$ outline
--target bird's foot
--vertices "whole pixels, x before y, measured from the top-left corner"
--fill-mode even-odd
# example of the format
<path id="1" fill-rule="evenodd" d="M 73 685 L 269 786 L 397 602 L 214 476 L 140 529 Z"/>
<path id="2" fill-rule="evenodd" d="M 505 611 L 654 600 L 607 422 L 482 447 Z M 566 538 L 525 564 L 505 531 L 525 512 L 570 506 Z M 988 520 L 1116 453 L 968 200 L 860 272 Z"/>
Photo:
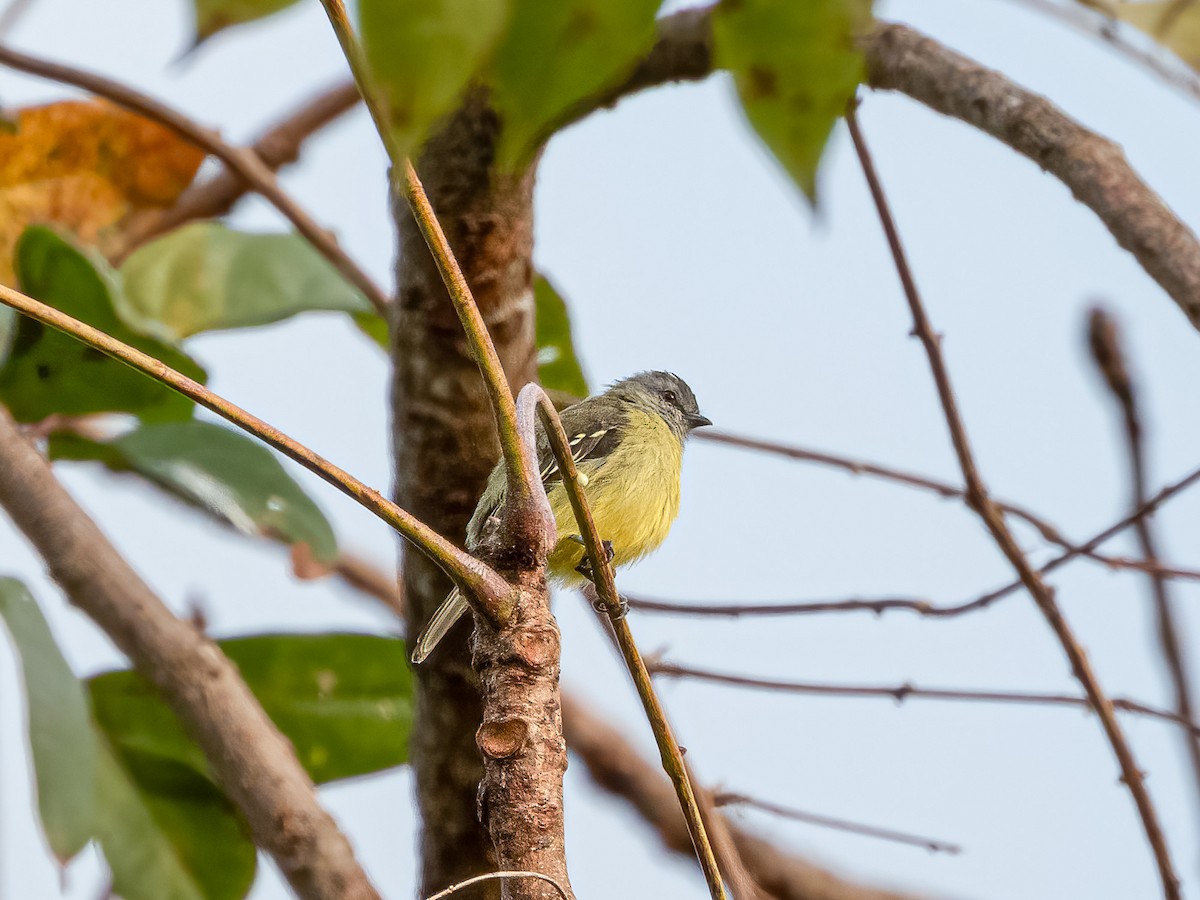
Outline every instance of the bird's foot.
<path id="1" fill-rule="evenodd" d="M 577 567 L 576 571 L 594 584 L 595 579 L 590 560 L 586 554 Z M 602 547 L 605 553 L 607 562 L 611 563 L 615 555 L 612 542 L 608 540 L 602 540 Z M 570 539 L 586 546 L 584 541 L 580 535 L 571 535 Z"/>

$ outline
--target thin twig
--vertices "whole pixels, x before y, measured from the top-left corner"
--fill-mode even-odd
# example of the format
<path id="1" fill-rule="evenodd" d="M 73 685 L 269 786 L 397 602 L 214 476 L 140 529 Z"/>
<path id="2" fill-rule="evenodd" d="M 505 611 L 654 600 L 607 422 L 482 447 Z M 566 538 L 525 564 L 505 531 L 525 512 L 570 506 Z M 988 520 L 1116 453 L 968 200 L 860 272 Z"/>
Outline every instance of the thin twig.
<path id="1" fill-rule="evenodd" d="M 1146 501 L 1148 482 L 1144 433 L 1137 401 L 1137 390 L 1125 360 L 1116 321 L 1101 308 L 1094 308 L 1089 317 L 1089 332 L 1092 355 L 1122 414 L 1130 473 L 1133 507 L 1141 507 Z M 1149 574 L 1149 582 L 1156 612 L 1159 644 L 1175 697 L 1175 707 L 1182 719 L 1193 720 L 1195 707 L 1191 693 L 1185 647 L 1176 620 L 1175 599 L 1171 596 L 1167 580 L 1160 574 Z M 1135 527 L 1142 554 L 1150 562 L 1159 560 L 1156 537 L 1151 524 L 1151 516 L 1139 517 Z M 1200 791 L 1200 737 L 1186 734 L 1184 743 L 1191 762 L 1195 787 Z"/>
<path id="2" fill-rule="evenodd" d="M 278 450 L 350 497 L 390 525 L 445 571 L 456 584 L 476 600 L 478 609 L 498 624 L 506 618 L 511 588 L 500 575 L 465 552 L 372 488 L 267 423 L 154 358 L 82 322 L 8 287 L 0 286 L 0 302 L 48 326 L 53 327 L 135 369 L 191 399 Z"/>
<path id="3" fill-rule="evenodd" d="M 427 900 L 443 900 L 461 890 L 470 886 L 492 880 L 499 880 L 517 878 L 531 878 L 541 880 L 553 886 L 563 900 L 570 900 L 567 891 L 552 878 L 542 873 L 530 871 L 503 871 L 482 874 L 452 885 L 444 890 L 430 896 Z"/>
<path id="4" fill-rule="evenodd" d="M 339 245 L 333 235 L 316 223 L 298 203 L 281 188 L 271 168 L 250 148 L 236 147 L 226 142 L 214 131 L 204 127 L 167 105 L 112 79 L 73 67 L 40 59 L 0 45 L 0 63 L 14 69 L 86 90 L 159 123 L 216 157 L 266 199 L 323 255 L 328 259 L 348 281 L 360 290 L 380 314 L 385 314 L 389 303 L 387 296 Z"/>
<path id="5" fill-rule="evenodd" d="M 401 153 L 386 113 L 371 83 L 362 52 L 342 0 L 321 0 L 392 165 L 392 178 L 397 190 L 405 195 L 420 231 L 436 263 L 446 289 L 468 338 L 468 347 L 482 374 L 496 420 L 506 472 L 508 496 L 514 501 L 513 509 L 524 510 L 532 501 L 532 486 L 523 473 L 535 470 L 518 433 L 513 393 L 474 297 L 412 163 Z M 522 518 L 516 515 L 514 524 Z"/>
<path id="6" fill-rule="evenodd" d="M 857 120 L 854 102 L 848 108 L 846 116 L 854 147 L 869 187 L 913 320 L 913 329 L 924 348 L 967 491 L 966 503 L 975 510 L 1039 607 L 1063 649 L 1075 677 L 1080 681 L 1102 724 L 1139 813 L 1157 863 L 1165 897 L 1176 900 L 1180 897 L 1180 886 L 1158 816 L 1133 753 L 1086 654 L 1059 609 L 1053 593 L 1026 558 L 1001 513 L 989 497 L 974 458 L 941 350 L 941 337 L 934 332 L 919 295 L 889 207 Z"/>
<path id="7" fill-rule="evenodd" d="M 1076 0 L 1064 3 L 1053 0 L 1015 0 L 1020 4 L 1061 22 L 1082 33 L 1098 39 L 1117 54 L 1154 75 L 1170 86 L 1189 96 L 1192 100 L 1200 100 L 1200 78 L 1182 64 L 1175 64 L 1160 51 L 1154 52 L 1139 47 L 1125 37 L 1119 24 L 1097 9 L 1090 9 Z"/>
<path id="8" fill-rule="evenodd" d="M 714 900 L 722 900 L 726 896 L 719 867 L 707 833 L 683 756 L 653 686 L 649 673 L 633 638 L 615 584 L 612 568 L 579 481 L 569 442 L 558 415 L 548 396 L 534 384 L 524 390 L 536 390 L 540 395 L 539 408 L 553 454 L 560 470 L 576 521 L 583 538 L 597 591 L 611 622 L 624 660 L 633 680 L 656 739 L 664 769 L 673 782 L 697 856 Z"/>
<path id="9" fill-rule="evenodd" d="M 705 429 L 696 433 L 696 439 L 772 454 L 838 469 L 854 475 L 863 475 L 928 491 L 944 498 L 965 499 L 965 491 L 960 487 L 919 474 L 868 461 L 778 442 Z M 1200 570 L 1168 566 L 1137 559 L 1100 553 L 1093 549 L 1079 548 L 1067 539 L 1056 526 L 1027 508 L 1016 504 L 997 500 L 996 505 L 1004 512 L 1022 520 L 1031 526 L 1047 541 L 1068 550 L 1077 549 L 1076 555 L 1083 555 L 1114 569 L 1129 569 L 1160 574 L 1179 579 L 1200 580 Z"/>
<path id="10" fill-rule="evenodd" d="M 856 822 L 788 807 L 740 793 L 730 792 L 719 792 L 713 795 L 713 804 L 718 807 L 734 805 L 750 807 L 782 817 L 826 828 L 923 848 L 933 853 L 939 852 L 956 855 L 963 851 L 960 845 L 910 833 Z"/>
<path id="11" fill-rule="evenodd" d="M 900 704 L 910 698 L 949 701 L 980 702 L 1011 704 L 1065 706 L 1094 710 L 1088 697 L 1048 692 L 984 690 L 920 687 L 907 682 L 895 685 L 871 684 L 836 684 L 765 678 L 721 672 L 652 659 L 646 665 L 654 676 L 691 679 L 730 686 L 816 696 L 833 696 L 845 698 L 889 698 Z M 1118 698 L 1111 701 L 1112 707 L 1122 711 L 1168 722 L 1182 727 L 1187 734 L 1200 735 L 1200 723 L 1183 718 L 1177 713 L 1128 698 Z"/>
<path id="12" fill-rule="evenodd" d="M 118 245 L 110 250 L 110 259 L 116 264 L 139 246 L 186 223 L 225 215 L 251 189 L 251 185 L 234 171 L 227 168 L 202 182 L 192 185 L 169 208 L 144 210 L 133 214 L 122 226 Z M 360 98 L 353 82 L 343 82 L 311 98 L 260 136 L 249 148 L 273 171 L 297 160 L 304 141 L 358 104 Z"/>

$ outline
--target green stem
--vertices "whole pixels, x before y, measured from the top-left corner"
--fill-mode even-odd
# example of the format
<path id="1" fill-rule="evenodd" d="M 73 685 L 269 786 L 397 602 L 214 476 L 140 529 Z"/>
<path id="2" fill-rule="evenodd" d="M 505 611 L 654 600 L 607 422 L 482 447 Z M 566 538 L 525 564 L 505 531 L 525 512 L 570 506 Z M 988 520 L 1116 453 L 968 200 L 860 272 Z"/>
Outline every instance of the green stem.
<path id="1" fill-rule="evenodd" d="M 579 480 L 569 441 L 557 412 L 546 394 L 540 391 L 539 410 L 579 528 L 584 541 L 598 595 L 611 621 L 619 647 L 655 736 L 663 767 L 673 783 L 699 861 L 713 900 L 722 900 L 726 897 L 723 881 L 684 759 L 653 686 L 650 674 L 636 645 L 616 589 L 614 575 Z"/>
<path id="2" fill-rule="evenodd" d="M 460 589 L 478 601 L 478 607 L 495 625 L 504 622 L 511 612 L 511 586 L 494 570 L 469 555 L 374 489 L 267 423 L 151 356 L 58 310 L 8 287 L 0 286 L 0 302 L 48 326 L 56 329 L 122 362 L 191 399 L 283 453 L 346 494 L 387 523 L 444 570 Z"/>

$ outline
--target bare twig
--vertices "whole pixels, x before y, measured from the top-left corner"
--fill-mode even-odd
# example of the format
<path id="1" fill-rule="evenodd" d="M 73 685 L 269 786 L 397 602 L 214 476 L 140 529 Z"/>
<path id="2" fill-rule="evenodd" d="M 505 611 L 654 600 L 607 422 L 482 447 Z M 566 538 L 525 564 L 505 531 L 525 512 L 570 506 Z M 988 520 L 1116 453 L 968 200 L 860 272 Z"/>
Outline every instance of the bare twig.
<path id="1" fill-rule="evenodd" d="M 889 207 L 857 121 L 853 102 L 845 115 L 854 146 L 870 190 L 912 315 L 914 332 L 923 345 L 966 487 L 966 503 L 975 510 L 1039 607 L 1063 649 L 1072 670 L 1099 717 L 1136 806 L 1157 863 L 1165 898 L 1179 900 L 1180 886 L 1154 805 L 1145 786 L 1141 771 L 1107 697 L 1091 667 L 1090 661 L 1059 609 L 1053 593 L 1027 560 L 1001 513 L 989 497 L 975 461 L 940 348 L 940 337 L 934 332 L 919 295 Z"/>
<path id="2" fill-rule="evenodd" d="M 527 871 L 503 871 L 482 874 L 452 885 L 444 890 L 430 896 L 427 900 L 443 900 L 461 890 L 470 886 L 492 880 L 527 878 L 540 880 L 553 886 L 563 900 L 571 900 L 566 890 L 552 878 L 539 872 Z"/>
<path id="3" fill-rule="evenodd" d="M 495 571 L 469 555 L 366 484 L 250 413 L 154 358 L 80 321 L 8 287 L 0 286 L 0 302 L 44 324 L 59 330 L 139 371 L 186 396 L 280 451 L 356 501 L 391 526 L 444 570 L 451 579 L 478 602 L 480 609 L 490 611 L 497 623 L 506 619 L 513 589 Z"/>
<path id="4" fill-rule="evenodd" d="M 695 434 L 697 439 L 786 457 L 842 470 L 854 475 L 863 475 L 931 492 L 943 498 L 965 498 L 963 488 L 919 474 L 872 462 L 783 443 L 706 429 Z M 1032 527 L 1047 541 L 1068 550 L 1077 549 L 1076 555 L 1084 555 L 1113 569 L 1129 569 L 1160 574 L 1170 577 L 1189 580 L 1200 580 L 1200 570 L 1169 566 L 1137 559 L 1100 553 L 1094 549 L 1079 548 L 1067 539 L 1056 526 L 1027 508 L 1016 504 L 997 500 L 996 504 L 1004 513 L 1023 520 Z"/>
<path id="5" fill-rule="evenodd" d="M 331 233 L 322 228 L 280 186 L 273 171 L 252 149 L 236 147 L 227 143 L 215 132 L 200 125 L 174 109 L 130 87 L 100 75 L 28 55 L 0 45 L 0 63 L 14 69 L 86 90 L 159 123 L 221 160 L 228 168 L 276 207 L 317 250 L 328 259 L 349 282 L 359 289 L 381 314 L 386 314 L 389 299 L 361 268 L 345 253 Z"/>
<path id="6" fill-rule="evenodd" d="M 1084 34 L 1097 38 L 1116 53 L 1138 66 L 1150 72 L 1167 84 L 1195 100 L 1200 100 L 1200 78 L 1182 64 L 1175 64 L 1160 51 L 1156 52 L 1143 49 L 1127 39 L 1118 23 L 1097 9 L 1090 9 L 1076 0 L 1061 3 L 1054 0 L 1015 0 L 1020 4 L 1061 22 Z"/>
<path id="7" fill-rule="evenodd" d="M 1130 471 L 1134 507 L 1141 507 L 1146 501 L 1148 482 L 1144 433 L 1137 402 L 1137 391 L 1125 360 L 1116 321 L 1102 309 L 1096 308 L 1091 311 L 1089 323 L 1090 344 L 1093 357 L 1122 414 Z M 1159 643 L 1175 697 L 1175 707 L 1182 719 L 1191 720 L 1195 718 L 1187 668 L 1186 650 L 1176 622 L 1175 602 L 1165 577 L 1160 574 L 1150 574 L 1149 580 L 1156 613 Z M 1151 525 L 1151 517 L 1147 515 L 1139 518 L 1135 527 L 1143 556 L 1150 562 L 1158 560 L 1157 540 Z M 1195 735 L 1186 735 L 1184 740 L 1191 764 L 1196 787 L 1200 791 L 1200 739 Z"/>
<path id="8" fill-rule="evenodd" d="M 565 693 L 563 705 L 564 730 L 570 748 L 601 788 L 627 801 L 661 838 L 665 846 L 678 853 L 692 855 L 694 848 L 675 793 L 658 766 L 642 757 L 621 731 L 599 717 L 576 697 Z M 831 872 L 800 859 L 728 820 L 718 811 L 715 816 L 724 821 L 738 853 L 760 887 L 777 900 L 914 900 L 914 896 L 845 881 Z"/>
<path id="9" fill-rule="evenodd" d="M 112 546 L 92 520 L 55 479 L 47 463 L 23 437 L 7 411 L 0 406 L 0 504 L 36 548 L 71 602 L 90 616 L 160 692 L 203 751 L 221 788 L 246 818 L 256 844 L 271 854 L 298 896 L 323 900 L 380 900 L 355 858 L 348 842 L 317 801 L 313 784 L 301 767 L 289 742 L 281 735 L 218 647 L 190 624 L 175 617 Z"/>
<path id="10" fill-rule="evenodd" d="M 773 679 L 720 672 L 658 660 L 651 660 L 646 664 L 654 676 L 692 679 L 731 686 L 810 695 L 849 698 L 889 698 L 899 703 L 911 697 L 932 700 L 1064 706 L 1093 709 L 1091 702 L 1086 696 L 1030 691 L 992 691 L 940 688 L 925 688 L 906 683 L 895 685 L 863 684 L 836 684 Z M 1180 725 L 1187 733 L 1200 736 L 1200 723 L 1183 718 L 1176 713 L 1127 698 L 1111 700 L 1112 708 Z"/>
<path id="11" fill-rule="evenodd" d="M 192 185 L 168 209 L 150 209 L 135 213 L 123 223 L 119 243 L 109 255 L 116 263 L 137 247 L 188 222 L 225 215 L 252 188 L 251 184 L 231 169 L 227 168 L 203 182 Z M 310 99 L 263 134 L 249 148 L 273 171 L 296 160 L 305 141 L 315 133 L 354 107 L 360 98 L 353 82 L 343 82 Z"/>
<path id="12" fill-rule="evenodd" d="M 576 521 L 584 541 L 598 594 L 605 607 L 624 660 L 633 680 L 658 745 L 663 767 L 674 785 L 697 856 L 714 900 L 722 900 L 726 896 L 721 875 L 680 747 L 674 737 L 661 704 L 653 688 L 649 673 L 635 643 L 616 589 L 611 563 L 605 551 L 579 480 L 569 441 L 557 412 L 548 396 L 535 384 L 524 389 L 540 397 L 539 408 L 553 454 L 560 470 Z"/>
<path id="13" fill-rule="evenodd" d="M 923 848 L 933 853 L 941 852 L 956 855 L 963 851 L 960 845 L 914 834 L 809 812 L 784 806 L 740 793 L 728 792 L 718 792 L 712 797 L 715 806 L 747 806 L 785 818 L 826 828 Z"/>

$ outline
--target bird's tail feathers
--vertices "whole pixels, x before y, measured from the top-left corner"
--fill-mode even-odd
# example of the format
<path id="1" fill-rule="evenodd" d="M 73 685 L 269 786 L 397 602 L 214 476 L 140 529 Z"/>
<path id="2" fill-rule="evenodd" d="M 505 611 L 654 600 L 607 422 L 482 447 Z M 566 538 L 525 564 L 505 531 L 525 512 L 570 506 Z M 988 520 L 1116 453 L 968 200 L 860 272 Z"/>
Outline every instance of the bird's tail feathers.
<path id="1" fill-rule="evenodd" d="M 411 660 L 414 665 L 422 663 L 432 652 L 443 638 L 455 624 L 469 609 L 469 605 L 457 587 L 447 597 L 440 607 L 436 610 L 417 640 L 412 653 Z"/>

